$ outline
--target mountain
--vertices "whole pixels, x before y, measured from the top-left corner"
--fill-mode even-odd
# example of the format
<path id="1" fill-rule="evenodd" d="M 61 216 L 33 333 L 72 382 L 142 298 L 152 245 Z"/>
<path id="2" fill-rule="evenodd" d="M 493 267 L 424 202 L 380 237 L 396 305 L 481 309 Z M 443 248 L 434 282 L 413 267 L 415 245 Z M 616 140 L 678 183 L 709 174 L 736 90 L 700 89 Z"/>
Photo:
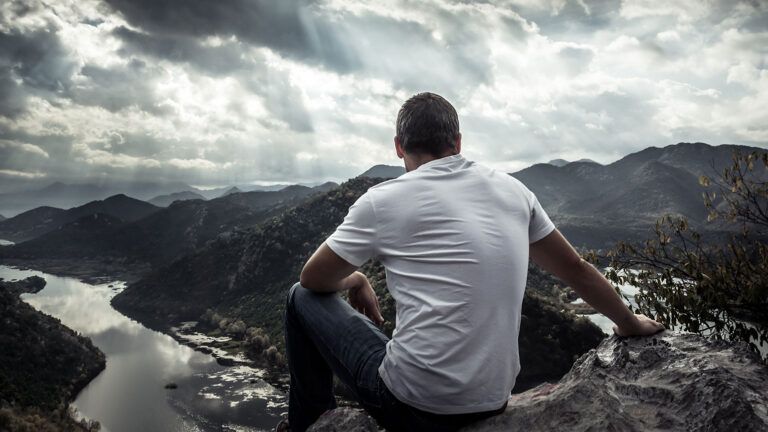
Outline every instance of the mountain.
<path id="1" fill-rule="evenodd" d="M 129 182 L 101 181 L 92 183 L 68 184 L 60 182 L 54 182 L 42 188 L 16 192 L 0 194 L 0 210 L 7 215 L 15 215 L 40 206 L 46 206 L 66 209 L 82 205 L 91 201 L 101 200 L 114 195 L 123 194 L 143 200 L 147 200 L 155 196 L 184 191 L 196 191 L 196 189 L 186 184 L 177 182 L 160 183 L 154 182 Z"/>
<path id="2" fill-rule="evenodd" d="M 250 184 L 238 184 L 238 185 L 197 190 L 197 193 L 201 194 L 207 199 L 211 199 L 220 197 L 226 194 L 230 189 L 235 188 L 242 192 L 265 191 L 277 191 L 293 185 L 293 184 L 256 185 Z M 312 187 L 312 184 L 301 184 L 304 186 Z"/>
<path id="3" fill-rule="evenodd" d="M 702 198 L 703 187 L 699 185 L 698 178 L 702 175 L 714 175 L 730 164 L 733 150 L 745 152 L 759 149 L 745 146 L 725 145 L 713 146 L 702 143 L 681 143 L 661 148 L 651 147 L 629 155 L 606 166 L 593 162 L 571 162 L 561 166 L 550 164 L 537 164 L 512 174 L 534 192 L 549 215 L 575 244 L 599 247 L 620 240 L 645 237 L 648 229 L 662 215 L 669 214 L 687 217 L 696 226 L 702 227 L 706 220 L 706 213 Z"/>
<path id="4" fill-rule="evenodd" d="M 377 178 L 395 178 L 405 173 L 405 169 L 399 166 L 383 165 L 375 165 L 360 175 L 360 177 Z"/>
<path id="5" fill-rule="evenodd" d="M 189 191 L 183 191 L 164 195 L 160 195 L 153 198 L 148 201 L 150 203 L 156 206 L 161 207 L 167 207 L 175 201 L 192 200 L 196 199 L 200 199 L 205 200 L 206 198 L 200 194 L 195 192 Z"/>
<path id="6" fill-rule="evenodd" d="M 234 194 L 242 193 L 243 191 L 238 188 L 239 187 L 233 186 L 225 191 L 221 196 L 222 197 L 229 195 Z"/>
<path id="7" fill-rule="evenodd" d="M 109 197 L 105 200 L 93 201 L 81 206 L 65 210 L 49 207 L 39 207 L 0 222 L 0 238 L 6 239 L 19 243 L 39 236 L 52 231 L 67 223 L 71 222 L 84 216 L 97 213 L 108 215 L 126 222 L 140 219 L 160 209 L 151 204 L 120 194 Z"/>
<path id="8" fill-rule="evenodd" d="M 565 166 L 566 165 L 571 162 L 563 159 L 553 159 L 546 163 L 552 165 L 559 167 Z"/>
<path id="9" fill-rule="evenodd" d="M 0 221 L 2 221 L 6 219 L 6 217 L 0 214 Z"/>
<path id="10" fill-rule="evenodd" d="M 296 185 L 287 186 L 277 191 L 227 192 L 217 199 L 224 201 L 237 204 L 254 209 L 269 207 L 285 200 L 304 197 L 316 192 L 325 192 L 338 186 L 338 184 L 332 182 L 328 182 L 312 188 L 306 186 Z"/>
<path id="11" fill-rule="evenodd" d="M 286 209 L 296 205 L 311 195 L 325 192 L 337 186 L 335 183 L 327 183 L 316 187 L 290 186 L 280 191 L 235 193 L 211 200 L 185 200 L 173 202 L 169 207 L 157 210 L 145 217 L 130 221 L 107 217 L 104 213 L 87 215 L 31 240 L 1 249 L 0 257 L 16 259 L 37 260 L 36 266 L 46 265 L 43 260 L 68 260 L 71 271 L 80 274 L 81 270 L 90 270 L 96 273 L 109 271 L 115 263 L 121 263 L 135 275 L 149 268 L 167 264 L 179 257 L 192 252 L 230 231 L 236 231 L 250 227 L 279 214 Z"/>

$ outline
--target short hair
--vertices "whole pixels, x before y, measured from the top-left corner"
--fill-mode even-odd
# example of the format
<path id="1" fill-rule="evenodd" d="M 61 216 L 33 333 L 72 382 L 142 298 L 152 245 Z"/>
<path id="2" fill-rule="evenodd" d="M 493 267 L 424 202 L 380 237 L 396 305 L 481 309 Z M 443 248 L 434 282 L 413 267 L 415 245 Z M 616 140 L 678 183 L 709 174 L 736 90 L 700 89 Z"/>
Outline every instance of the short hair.
<path id="1" fill-rule="evenodd" d="M 441 156 L 451 149 L 455 149 L 456 140 L 459 135 L 459 124 L 458 115 L 454 107 L 445 98 L 433 93 L 425 92 L 414 95 L 404 103 L 398 113 L 396 127 L 396 135 L 404 151 L 408 153 L 420 153 L 435 156 Z"/>

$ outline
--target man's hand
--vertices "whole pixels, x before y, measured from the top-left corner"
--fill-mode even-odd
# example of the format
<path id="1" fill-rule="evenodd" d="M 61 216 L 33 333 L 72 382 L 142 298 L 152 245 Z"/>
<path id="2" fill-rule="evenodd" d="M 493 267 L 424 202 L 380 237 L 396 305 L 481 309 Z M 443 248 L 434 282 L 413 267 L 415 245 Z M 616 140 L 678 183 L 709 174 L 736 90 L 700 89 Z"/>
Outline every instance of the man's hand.
<path id="1" fill-rule="evenodd" d="M 635 320 L 620 327 L 614 325 L 613 330 L 616 335 L 624 337 L 631 336 L 648 336 L 659 332 L 665 329 L 664 325 L 642 314 L 635 314 Z"/>
<path id="2" fill-rule="evenodd" d="M 370 283 L 365 275 L 359 272 L 356 272 L 348 277 L 347 284 L 348 294 L 350 305 L 358 311 L 368 317 L 377 325 L 383 325 L 384 319 L 380 312 L 379 301 Z"/>

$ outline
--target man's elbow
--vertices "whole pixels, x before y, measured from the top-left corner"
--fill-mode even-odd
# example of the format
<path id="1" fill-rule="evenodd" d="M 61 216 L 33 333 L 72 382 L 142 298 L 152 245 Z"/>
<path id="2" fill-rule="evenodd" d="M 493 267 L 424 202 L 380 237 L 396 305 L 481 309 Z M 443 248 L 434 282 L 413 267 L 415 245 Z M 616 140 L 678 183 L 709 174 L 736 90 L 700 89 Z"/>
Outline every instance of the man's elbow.
<path id="1" fill-rule="evenodd" d="M 315 282 L 311 276 L 310 272 L 308 271 L 306 265 L 300 273 L 299 282 L 301 286 L 312 291 L 316 291 Z"/>
<path id="2" fill-rule="evenodd" d="M 302 270 L 299 279 L 300 285 L 305 288 L 311 291 L 318 292 L 328 292 L 327 284 L 310 269 L 309 270 L 306 265 Z"/>

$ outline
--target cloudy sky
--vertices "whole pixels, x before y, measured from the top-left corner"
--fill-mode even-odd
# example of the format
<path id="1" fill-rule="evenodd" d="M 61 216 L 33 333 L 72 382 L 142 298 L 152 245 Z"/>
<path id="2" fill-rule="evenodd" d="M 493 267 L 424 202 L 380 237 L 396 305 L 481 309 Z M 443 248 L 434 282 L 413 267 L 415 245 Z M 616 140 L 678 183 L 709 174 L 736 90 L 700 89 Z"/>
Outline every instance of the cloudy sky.
<path id="1" fill-rule="evenodd" d="M 100 178 L 176 181 L 209 186 L 235 183 L 338 180 L 350 177 L 377 163 L 398 164 L 392 148 L 395 115 L 401 103 L 415 92 L 432 91 L 443 95 L 459 109 L 466 157 L 510 171 L 553 158 L 591 158 L 604 164 L 641 148 L 687 141 L 768 145 L 768 1 L 679 1 L 497 0 L 466 2 L 447 0 L 412 1 L 342 0 L 312 1 L 210 0 L 4 0 L 0 6 L 0 182 L 7 188 L 26 182 L 77 181 Z"/>

